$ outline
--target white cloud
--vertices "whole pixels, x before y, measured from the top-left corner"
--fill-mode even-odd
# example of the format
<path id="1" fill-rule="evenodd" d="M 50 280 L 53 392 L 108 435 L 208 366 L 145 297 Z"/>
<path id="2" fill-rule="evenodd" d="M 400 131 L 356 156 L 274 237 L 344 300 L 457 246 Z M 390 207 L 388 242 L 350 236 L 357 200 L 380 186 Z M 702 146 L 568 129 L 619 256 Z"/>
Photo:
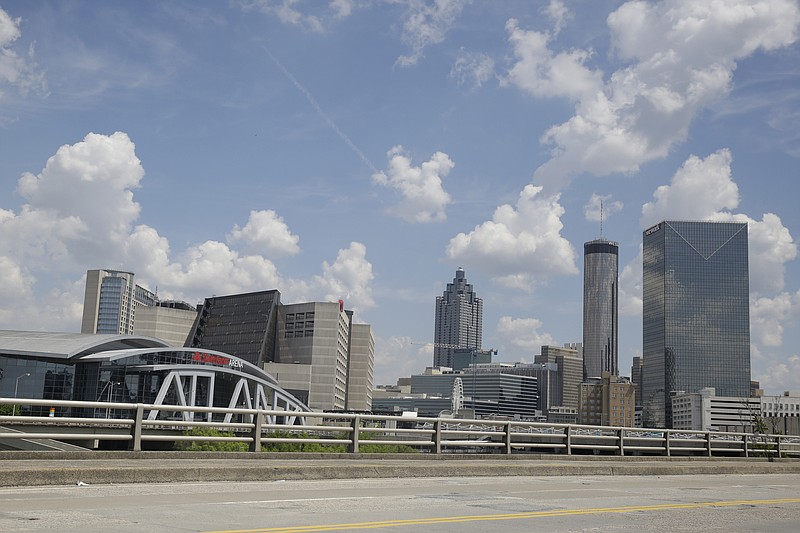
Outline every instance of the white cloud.
<path id="1" fill-rule="evenodd" d="M 81 142 L 60 147 L 39 174 L 25 173 L 19 180 L 17 190 L 27 202 L 17 213 L 0 208 L 0 290 L 0 328 L 41 328 L 76 330 L 80 322 L 85 271 L 92 268 L 120 268 L 135 272 L 140 283 L 152 289 L 159 288 L 160 296 L 193 302 L 215 294 L 224 294 L 276 288 L 288 295 L 292 290 L 313 300 L 333 300 L 344 297 L 352 309 L 365 309 L 374 305 L 371 293 L 372 267 L 366 259 L 366 247 L 357 242 L 340 251 L 334 263 L 322 262 L 322 274 L 309 281 L 281 277 L 276 265 L 264 256 L 298 254 L 297 238 L 275 211 L 253 211 L 245 227 L 235 226 L 229 235 L 229 244 L 211 240 L 190 246 L 173 257 L 168 240 L 152 227 L 137 223 L 140 206 L 134 201 L 133 190 L 140 186 L 145 171 L 135 153 L 135 146 L 124 132 L 111 135 L 89 134 Z"/>
<path id="2" fill-rule="evenodd" d="M 270 255 L 283 256 L 294 255 L 300 252 L 298 235 L 292 234 L 282 217 L 272 210 L 264 210 L 260 211 L 251 211 L 248 222 L 243 229 L 236 225 L 228 236 L 229 243 L 242 242 L 248 250 L 264 255 Z"/>
<path id="3" fill-rule="evenodd" d="M 625 266 L 619 276 L 619 299 L 618 310 L 620 314 L 632 316 L 641 316 L 643 307 L 642 293 L 643 285 L 642 246 L 640 245 L 637 257 Z"/>
<path id="4" fill-rule="evenodd" d="M 480 87 L 494 75 L 494 60 L 486 54 L 480 53 L 472 53 L 468 52 L 462 47 L 451 70 L 450 75 L 460 85 L 468 84 L 474 87 Z"/>
<path id="5" fill-rule="evenodd" d="M 625 205 L 619 201 L 611 201 L 612 195 L 600 195 L 593 193 L 589 201 L 584 207 L 584 212 L 586 220 L 591 221 L 597 221 L 606 220 L 612 215 L 621 211 Z"/>
<path id="6" fill-rule="evenodd" d="M 44 73 L 38 70 L 38 66 L 34 60 L 34 51 L 32 45 L 28 50 L 27 57 L 19 55 L 13 48 L 13 43 L 21 37 L 20 24 L 20 18 L 13 19 L 7 12 L 0 8 L 0 100 L 3 96 L 3 86 L 8 85 L 17 89 L 24 95 L 30 91 L 46 92 Z"/>
<path id="7" fill-rule="evenodd" d="M 522 191 L 515 207 L 507 204 L 497 207 L 491 220 L 478 225 L 469 233 L 461 233 L 451 239 L 446 250 L 448 258 L 497 274 L 495 280 L 508 286 L 530 289 L 534 283 L 544 281 L 553 276 L 579 273 L 575 263 L 575 252 L 569 242 L 560 233 L 563 227 L 561 220 L 564 210 L 559 203 L 559 195 L 541 196 L 542 188 L 528 185 Z"/>
<path id="8" fill-rule="evenodd" d="M 552 37 L 550 33 L 522 30 L 515 19 L 511 19 L 505 24 L 509 35 L 509 40 L 513 47 L 517 61 L 512 67 L 503 81 L 504 85 L 513 85 L 536 97 L 553 97 L 562 96 L 577 99 L 602 91 L 602 73 L 587 68 L 585 64 L 592 55 L 592 51 L 575 50 L 554 54 L 548 47 L 548 43 Z"/>
<path id="9" fill-rule="evenodd" d="M 738 187 L 731 177 L 731 166 L 732 158 L 729 150 L 722 149 L 702 159 L 692 155 L 674 175 L 670 184 L 658 187 L 654 194 L 655 201 L 644 204 L 642 211 L 642 227 L 648 227 L 662 220 L 701 220 L 724 209 L 735 209 L 739 204 L 739 196 Z"/>
<path id="10" fill-rule="evenodd" d="M 787 357 L 770 355 L 766 356 L 762 356 L 762 360 L 757 367 L 753 367 L 753 379 L 759 381 L 762 388 L 768 394 L 779 394 L 783 391 L 796 391 L 800 390 L 800 355 L 794 355 Z"/>
<path id="11" fill-rule="evenodd" d="M 402 41 L 411 48 L 410 54 L 398 57 L 396 64 L 400 66 L 413 66 L 422 58 L 425 48 L 443 42 L 453 23 L 468 2 L 464 0 L 438 0 L 430 3 L 423 0 L 408 0 L 408 9 L 404 16 Z"/>
<path id="12" fill-rule="evenodd" d="M 497 336 L 501 343 L 508 344 L 514 347 L 524 350 L 527 359 L 532 362 L 533 356 L 539 354 L 542 345 L 556 345 L 555 340 L 551 334 L 544 332 L 539 332 L 542 327 L 542 323 L 539 319 L 531 318 L 515 318 L 508 316 L 503 316 L 498 321 L 496 330 Z"/>
<path id="13" fill-rule="evenodd" d="M 625 3 L 607 17 L 613 48 L 619 61 L 629 63 L 610 75 L 604 84 L 598 72 L 587 69 L 584 64 L 592 52 L 577 50 L 556 54 L 548 48 L 549 34 L 522 31 L 513 20 L 508 25 L 517 60 L 509 72 L 508 81 L 537 97 L 562 96 L 577 100 L 574 116 L 564 123 L 551 127 L 541 138 L 541 142 L 553 145 L 552 158 L 536 170 L 533 180 L 551 187 L 560 188 L 573 174 L 584 173 L 601 176 L 616 172 L 635 172 L 645 162 L 666 156 L 672 145 L 685 139 L 691 122 L 700 110 L 727 94 L 737 62 L 759 51 L 769 51 L 795 43 L 800 22 L 800 8 L 791 0 L 696 2 L 692 0 L 669 0 L 656 3 L 641 1 Z"/>
<path id="14" fill-rule="evenodd" d="M 388 174 L 383 172 L 373 174 L 372 178 L 374 182 L 385 187 L 392 188 L 399 192 L 403 199 L 389 210 L 390 213 L 409 222 L 424 223 L 442 221 L 446 219 L 445 209 L 452 201 L 451 196 L 442 188 L 442 178 L 448 175 L 455 165 L 444 152 L 436 152 L 430 160 L 417 167 L 412 166 L 410 157 L 405 154 L 402 147 L 397 145 L 388 152 L 389 164 Z"/>
<path id="15" fill-rule="evenodd" d="M 784 322 L 790 320 L 795 322 L 800 314 L 800 291 L 793 294 L 783 292 L 772 298 L 767 297 L 753 298 L 750 304 L 751 328 L 754 340 L 761 345 L 771 347 L 783 345 Z"/>
<path id="16" fill-rule="evenodd" d="M 331 264 L 324 262 L 322 275 L 314 277 L 311 288 L 314 294 L 322 294 L 325 301 L 335 301 L 339 299 L 343 299 L 347 308 L 356 311 L 361 311 L 373 307 L 375 303 L 372 294 L 371 283 L 374 278 L 371 264 L 366 258 L 366 245 L 353 241 L 348 248 L 339 250 L 336 260 Z"/>
<path id="17" fill-rule="evenodd" d="M 549 16 L 553 22 L 554 26 L 554 33 L 558 34 L 565 24 L 568 19 L 573 17 L 567 8 L 561 0 L 550 0 L 548 6 L 541 11 Z"/>

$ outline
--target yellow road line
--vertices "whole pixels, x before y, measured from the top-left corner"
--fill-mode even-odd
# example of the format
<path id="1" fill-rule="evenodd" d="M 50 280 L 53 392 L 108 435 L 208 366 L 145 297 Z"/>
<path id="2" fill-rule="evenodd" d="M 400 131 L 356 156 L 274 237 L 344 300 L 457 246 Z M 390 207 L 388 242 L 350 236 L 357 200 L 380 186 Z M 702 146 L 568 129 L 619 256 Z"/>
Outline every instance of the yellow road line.
<path id="1" fill-rule="evenodd" d="M 472 522 L 477 521 L 490 521 L 524 519 L 546 517 L 587 515 L 592 514 L 625 513 L 641 511 L 650 511 L 722 507 L 766 505 L 792 503 L 800 503 L 800 498 L 786 498 L 784 499 L 715 501 L 711 502 L 659 504 L 653 505 L 615 507 L 607 508 L 570 509 L 553 510 L 521 513 L 446 517 L 352 523 L 322 525 L 230 530 L 225 530 L 205 533 L 300 533 L 382 528 L 415 525 L 427 525 Z"/>

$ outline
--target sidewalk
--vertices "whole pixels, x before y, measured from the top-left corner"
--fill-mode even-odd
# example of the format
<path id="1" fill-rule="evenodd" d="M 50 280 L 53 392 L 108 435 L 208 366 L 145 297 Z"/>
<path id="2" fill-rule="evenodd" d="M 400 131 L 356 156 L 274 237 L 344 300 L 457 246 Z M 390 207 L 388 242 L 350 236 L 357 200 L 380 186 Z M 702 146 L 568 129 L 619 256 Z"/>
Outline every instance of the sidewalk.
<path id="1" fill-rule="evenodd" d="M 584 456 L 534 455 L 488 455 L 466 454 L 441 455 L 419 454 L 329 454 L 181 452 L 20 452 L 0 452 L 0 486 L 74 485 L 79 482 L 91 484 L 220 481 L 267 481 L 297 479 L 413 478 L 418 477 L 644 475 L 800 473 L 800 459 L 753 459 Z"/>

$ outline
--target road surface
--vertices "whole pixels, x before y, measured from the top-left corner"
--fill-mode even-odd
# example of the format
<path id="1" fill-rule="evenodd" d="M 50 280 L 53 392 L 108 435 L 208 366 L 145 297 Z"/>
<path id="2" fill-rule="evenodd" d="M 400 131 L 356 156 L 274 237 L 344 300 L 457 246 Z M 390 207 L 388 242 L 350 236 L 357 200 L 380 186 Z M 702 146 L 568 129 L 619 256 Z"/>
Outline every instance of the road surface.
<path id="1" fill-rule="evenodd" d="M 573 476 L 382 479 L 154 484 L 88 485 L 0 488 L 0 532 L 178 532 L 275 533 L 331 531 L 431 532 L 505 532 L 736 531 L 797 533 L 800 529 L 800 474 L 771 474 L 763 475 Z"/>

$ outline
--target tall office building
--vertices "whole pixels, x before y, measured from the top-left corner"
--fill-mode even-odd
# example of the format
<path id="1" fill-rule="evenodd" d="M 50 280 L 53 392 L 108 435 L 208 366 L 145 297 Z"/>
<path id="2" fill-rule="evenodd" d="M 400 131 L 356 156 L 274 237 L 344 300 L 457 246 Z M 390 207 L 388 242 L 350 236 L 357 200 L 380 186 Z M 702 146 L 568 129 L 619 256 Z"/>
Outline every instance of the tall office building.
<path id="1" fill-rule="evenodd" d="M 712 387 L 722 396 L 745 398 L 750 396 L 750 354 L 748 236 L 746 223 L 664 221 L 643 231 L 643 425 L 649 427 L 672 427 L 671 396 L 680 393 L 695 393 L 706 387 Z"/>
<path id="2" fill-rule="evenodd" d="M 447 287 L 442 296 L 436 297 L 433 367 L 453 367 L 454 348 L 470 348 L 481 349 L 483 302 L 474 291 L 472 285 L 468 283 L 463 269 L 459 267 L 456 272 L 452 283 L 448 283 Z"/>
<path id="3" fill-rule="evenodd" d="M 583 315 L 583 345 L 584 379 L 600 377 L 604 371 L 614 375 L 619 375 L 618 361 L 618 244 L 601 238 L 584 243 L 584 292 Z"/>
<path id="4" fill-rule="evenodd" d="M 157 300 L 156 295 L 135 283 L 135 277 L 134 273 L 112 270 L 97 269 L 87 271 L 81 329 L 81 333 L 90 333 L 134 335 L 136 307 L 156 305 Z"/>

